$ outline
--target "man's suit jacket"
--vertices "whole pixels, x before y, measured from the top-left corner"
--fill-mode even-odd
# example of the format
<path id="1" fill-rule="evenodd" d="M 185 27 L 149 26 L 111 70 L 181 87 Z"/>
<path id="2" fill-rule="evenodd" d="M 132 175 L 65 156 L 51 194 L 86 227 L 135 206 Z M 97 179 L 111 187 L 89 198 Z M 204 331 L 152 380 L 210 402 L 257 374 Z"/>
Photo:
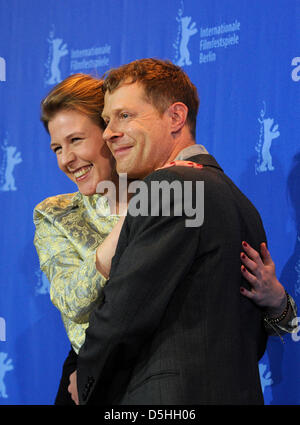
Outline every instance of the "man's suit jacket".
<path id="1" fill-rule="evenodd" d="M 264 352 L 267 337 L 264 329 L 262 313 L 251 301 L 240 294 L 240 285 L 248 286 L 241 274 L 240 254 L 242 241 L 246 240 L 257 250 L 260 243 L 266 240 L 262 222 L 256 209 L 224 173 L 212 156 L 202 154 L 188 159 L 205 165 L 202 169 L 177 166 L 156 171 L 143 179 L 149 189 L 153 181 L 180 181 L 183 187 L 185 181 L 192 181 L 194 197 L 196 181 L 204 181 L 204 224 L 199 227 L 186 227 L 186 216 L 131 216 L 127 216 L 122 229 L 112 266 L 110 278 L 104 289 L 104 303 L 91 314 L 85 342 L 79 353 L 77 378 L 80 404 L 152 404 L 156 405 L 181 404 L 263 404 L 258 365 L 258 361 Z"/>

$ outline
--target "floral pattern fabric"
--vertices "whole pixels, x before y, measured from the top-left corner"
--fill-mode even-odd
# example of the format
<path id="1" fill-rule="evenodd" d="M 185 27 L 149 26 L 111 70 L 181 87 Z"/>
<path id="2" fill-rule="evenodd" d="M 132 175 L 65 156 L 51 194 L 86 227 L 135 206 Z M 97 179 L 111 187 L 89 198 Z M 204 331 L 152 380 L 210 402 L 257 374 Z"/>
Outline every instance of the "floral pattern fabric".
<path id="1" fill-rule="evenodd" d="M 89 316 L 92 310 L 102 301 L 102 289 L 107 280 L 97 271 L 95 264 L 96 249 L 110 232 L 119 219 L 118 215 L 110 215 L 109 205 L 106 199 L 100 195 L 85 196 L 77 192 L 73 194 L 58 195 L 48 198 L 36 206 L 34 210 L 34 223 L 36 227 L 34 242 L 39 257 L 41 270 L 45 273 L 50 283 L 50 296 L 53 303 L 61 312 L 63 322 L 74 350 L 78 352 L 85 339 L 85 331 L 88 326 Z"/>

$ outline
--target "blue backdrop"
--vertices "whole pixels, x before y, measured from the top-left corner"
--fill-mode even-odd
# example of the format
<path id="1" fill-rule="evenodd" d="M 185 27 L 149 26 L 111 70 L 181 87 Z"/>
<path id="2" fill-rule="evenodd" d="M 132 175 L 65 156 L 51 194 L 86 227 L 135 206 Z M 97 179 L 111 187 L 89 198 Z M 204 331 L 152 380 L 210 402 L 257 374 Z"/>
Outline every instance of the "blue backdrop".
<path id="1" fill-rule="evenodd" d="M 60 193 L 73 192 L 77 189 L 57 168 L 55 156 L 49 150 L 49 138 L 39 120 L 40 101 L 52 87 L 70 74 L 81 72 L 100 75 L 111 67 L 142 57 L 168 58 L 182 66 L 199 89 L 201 101 L 198 119 L 197 142 L 203 144 L 216 158 L 227 173 L 255 204 L 263 218 L 271 252 L 277 266 L 277 274 L 297 302 L 300 297 L 300 142 L 300 0 L 96 0 L 0 0 L 0 198 L 1 202 L 0 287 L 0 404 L 52 404 L 56 393 L 62 365 L 69 346 L 59 313 L 52 305 L 49 298 L 49 283 L 41 271 L 33 243 L 34 227 L 32 221 L 32 210 L 41 199 Z M 261 378 L 266 404 L 300 404 L 300 333 L 285 336 L 285 344 L 273 336 L 269 341 L 267 351 L 260 363 Z"/>

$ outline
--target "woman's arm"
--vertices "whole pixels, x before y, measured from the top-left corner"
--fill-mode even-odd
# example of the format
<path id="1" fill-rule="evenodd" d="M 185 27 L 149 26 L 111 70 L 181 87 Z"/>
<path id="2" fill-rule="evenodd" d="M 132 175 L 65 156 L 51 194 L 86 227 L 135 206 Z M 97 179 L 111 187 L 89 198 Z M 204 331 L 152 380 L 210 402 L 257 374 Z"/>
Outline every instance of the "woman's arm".
<path id="1" fill-rule="evenodd" d="M 119 221 L 114 227 L 112 231 L 106 238 L 101 245 L 97 248 L 96 255 L 96 268 L 107 280 L 109 277 L 111 266 L 111 262 L 115 252 L 119 237 L 120 233 L 122 227 L 124 222 L 125 216 L 122 216 Z"/>
<path id="2" fill-rule="evenodd" d="M 36 229 L 34 241 L 37 251 L 39 257 L 41 270 L 45 273 L 50 283 L 50 296 L 53 303 L 65 316 L 77 323 L 87 323 L 89 314 L 95 306 L 101 301 L 102 289 L 106 282 L 106 277 L 101 274 L 96 267 L 97 255 L 95 251 L 91 251 L 84 259 L 77 248 L 60 228 L 56 226 L 46 217 L 35 214 L 35 221 Z M 116 245 L 117 239 L 116 232 L 114 232 L 112 238 L 108 238 L 106 245 L 110 245 L 112 253 L 113 251 L 113 238 Z M 103 256 L 106 256 L 108 262 L 111 262 L 110 252 L 106 252 L 105 247 L 102 251 Z"/>

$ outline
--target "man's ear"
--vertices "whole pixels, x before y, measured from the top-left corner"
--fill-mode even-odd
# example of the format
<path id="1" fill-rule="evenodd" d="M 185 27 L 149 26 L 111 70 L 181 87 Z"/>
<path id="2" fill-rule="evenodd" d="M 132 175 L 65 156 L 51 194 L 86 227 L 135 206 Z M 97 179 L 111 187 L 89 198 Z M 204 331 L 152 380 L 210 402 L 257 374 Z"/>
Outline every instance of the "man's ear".
<path id="1" fill-rule="evenodd" d="M 188 112 L 188 108 L 184 103 L 180 102 L 176 102 L 171 105 L 168 109 L 168 113 L 170 120 L 171 129 L 173 133 L 180 131 L 184 126 L 186 124 Z"/>

